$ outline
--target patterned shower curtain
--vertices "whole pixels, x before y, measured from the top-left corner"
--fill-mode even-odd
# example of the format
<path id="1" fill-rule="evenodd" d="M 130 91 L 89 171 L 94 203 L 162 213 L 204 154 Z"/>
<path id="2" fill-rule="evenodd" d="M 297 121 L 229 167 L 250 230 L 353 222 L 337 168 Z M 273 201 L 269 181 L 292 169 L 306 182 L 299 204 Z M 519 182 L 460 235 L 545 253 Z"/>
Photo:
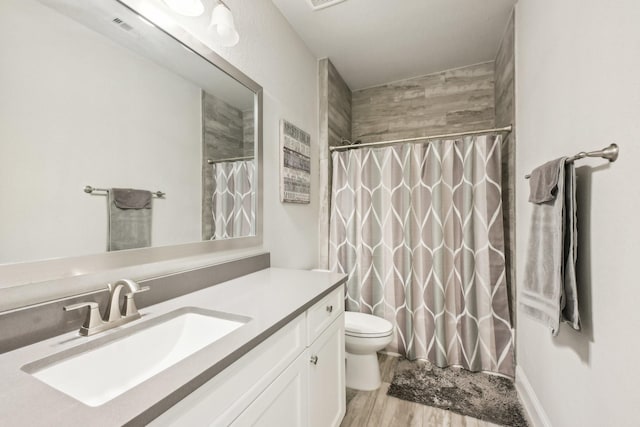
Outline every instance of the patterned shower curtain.
<path id="1" fill-rule="evenodd" d="M 473 371 L 491 371 L 513 376 L 514 372 L 506 280 L 501 199 L 500 136 L 485 135 L 423 144 L 407 144 L 375 149 L 365 148 L 333 153 L 332 204 L 330 226 L 330 262 L 332 270 L 348 273 L 346 302 L 348 310 L 369 313 L 385 318 L 394 324 L 394 338 L 387 350 L 412 358 L 428 359 L 438 366 L 460 366 Z"/>
<path id="2" fill-rule="evenodd" d="M 255 190 L 254 185 L 255 165 L 253 160 L 243 160 L 245 161 L 223 162 L 213 164 L 213 194 L 212 199 L 213 233 L 211 240 L 225 239 L 255 235 Z"/>

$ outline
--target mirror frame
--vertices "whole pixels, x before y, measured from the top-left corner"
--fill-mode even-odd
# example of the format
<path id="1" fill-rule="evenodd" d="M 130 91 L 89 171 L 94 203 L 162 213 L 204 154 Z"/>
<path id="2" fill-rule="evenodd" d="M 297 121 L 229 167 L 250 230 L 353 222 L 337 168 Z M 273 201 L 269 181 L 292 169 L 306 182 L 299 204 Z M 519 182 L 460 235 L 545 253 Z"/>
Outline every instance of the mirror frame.
<path id="1" fill-rule="evenodd" d="M 254 93 L 256 158 L 257 162 L 256 235 L 223 240 L 203 241 L 181 244 L 42 260 L 0 265 L 0 313 L 69 296 L 90 293 L 103 289 L 108 281 L 126 274 L 135 279 L 155 277 L 171 272 L 188 270 L 215 263 L 213 259 L 216 252 L 229 251 L 228 255 L 219 257 L 225 260 L 233 258 L 233 252 L 244 249 L 260 249 L 263 239 L 263 93 L 262 87 L 175 22 L 158 23 L 143 14 L 144 0 L 112 0 L 155 25 L 158 31 L 162 31 L 191 51 L 246 87 Z"/>

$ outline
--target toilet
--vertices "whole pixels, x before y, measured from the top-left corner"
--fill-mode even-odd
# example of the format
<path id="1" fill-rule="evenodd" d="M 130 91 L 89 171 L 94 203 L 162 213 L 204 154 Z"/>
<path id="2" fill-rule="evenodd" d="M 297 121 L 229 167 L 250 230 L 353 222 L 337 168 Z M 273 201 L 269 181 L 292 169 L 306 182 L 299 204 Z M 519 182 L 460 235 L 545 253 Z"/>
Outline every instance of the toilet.
<path id="1" fill-rule="evenodd" d="M 392 340 L 393 332 L 393 325 L 385 319 L 368 314 L 355 312 L 345 312 L 345 339 L 346 361 L 346 386 L 353 389 L 367 391 L 379 389 L 381 380 L 377 355 L 377 351 L 384 349 Z"/>

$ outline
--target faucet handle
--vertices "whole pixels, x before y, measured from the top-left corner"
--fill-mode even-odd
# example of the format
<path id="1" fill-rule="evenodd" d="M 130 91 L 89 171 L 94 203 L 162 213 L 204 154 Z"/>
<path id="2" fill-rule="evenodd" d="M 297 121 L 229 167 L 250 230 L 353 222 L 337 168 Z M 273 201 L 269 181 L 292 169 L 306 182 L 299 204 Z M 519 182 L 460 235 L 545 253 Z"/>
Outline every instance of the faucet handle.
<path id="1" fill-rule="evenodd" d="M 140 293 L 145 292 L 150 290 L 150 287 L 146 286 L 145 286 L 135 290 L 134 290 L 126 294 L 127 296 L 130 295 L 134 295 Z"/>
<path id="2" fill-rule="evenodd" d="M 78 310 L 83 308 L 88 307 L 89 309 L 87 316 L 80 330 L 80 334 L 84 336 L 89 336 L 94 332 L 95 328 L 104 323 L 102 319 L 99 311 L 99 307 L 98 303 L 94 302 L 84 302 L 65 306 L 63 308 L 64 311 L 71 311 Z"/>
<path id="3" fill-rule="evenodd" d="M 139 316 L 138 310 L 135 304 L 134 295 L 140 293 L 145 292 L 151 289 L 147 286 L 130 292 L 125 294 L 125 298 L 124 311 L 123 316 L 126 317 L 138 315 Z"/>

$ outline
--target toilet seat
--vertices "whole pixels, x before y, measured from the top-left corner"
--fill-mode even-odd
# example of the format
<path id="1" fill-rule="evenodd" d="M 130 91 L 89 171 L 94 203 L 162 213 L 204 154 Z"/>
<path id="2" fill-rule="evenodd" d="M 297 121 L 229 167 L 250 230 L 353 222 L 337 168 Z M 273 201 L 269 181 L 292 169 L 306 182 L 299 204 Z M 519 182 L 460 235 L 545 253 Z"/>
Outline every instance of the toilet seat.
<path id="1" fill-rule="evenodd" d="M 386 337 L 391 335 L 393 331 L 393 325 L 385 319 L 373 315 L 356 312 L 345 312 L 345 334 L 348 336 L 366 338 L 371 338 Z"/>

